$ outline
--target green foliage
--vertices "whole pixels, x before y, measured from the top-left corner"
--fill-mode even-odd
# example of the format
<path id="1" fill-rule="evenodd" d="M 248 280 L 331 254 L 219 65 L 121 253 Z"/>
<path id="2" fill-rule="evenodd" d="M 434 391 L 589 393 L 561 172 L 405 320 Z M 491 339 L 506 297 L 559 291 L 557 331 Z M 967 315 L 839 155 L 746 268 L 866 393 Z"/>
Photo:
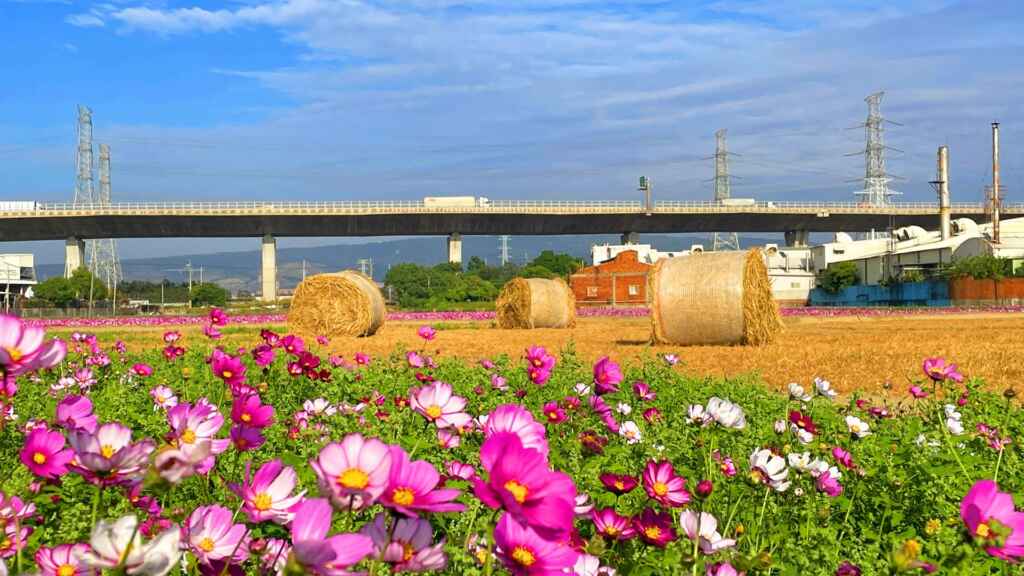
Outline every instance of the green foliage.
<path id="1" fill-rule="evenodd" d="M 834 294 L 843 290 L 860 282 L 860 275 L 855 263 L 851 262 L 840 262 L 828 266 L 828 268 L 820 273 L 818 279 L 818 285 L 828 292 Z"/>
<path id="2" fill-rule="evenodd" d="M 107 287 L 100 279 L 95 277 L 86 267 L 80 267 L 71 274 L 70 283 L 76 295 L 77 300 L 86 302 L 90 300 L 95 301 L 105 300 L 108 296 L 108 291 Z"/>
<path id="3" fill-rule="evenodd" d="M 957 260 L 944 271 L 949 278 L 965 278 L 998 280 L 1008 276 L 1013 276 L 1013 260 L 1006 258 L 1002 258 L 991 255 L 978 255 Z"/>
<path id="4" fill-rule="evenodd" d="M 194 285 L 191 296 L 191 301 L 193 306 L 224 306 L 228 300 L 229 294 L 227 290 L 213 283 L 201 283 L 203 284 Z"/>
<path id="5" fill-rule="evenodd" d="M 526 268 L 529 269 L 534 266 L 544 268 L 554 275 L 559 276 L 566 277 L 578 270 L 581 266 L 580 261 L 576 258 L 568 254 L 562 253 L 556 253 L 550 250 L 544 250 L 535 258 L 530 263 Z"/>
<path id="6" fill-rule="evenodd" d="M 523 268 L 520 275 L 525 278 L 552 278 L 558 275 L 544 266 L 535 264 L 531 264 Z"/>
<path id="7" fill-rule="evenodd" d="M 41 282 L 35 286 L 33 290 L 35 297 L 34 299 L 41 301 L 32 304 L 42 304 L 51 305 L 60 308 L 66 308 L 75 303 L 76 297 L 75 289 L 69 280 L 62 277 L 52 277 Z"/>
<path id="8" fill-rule="evenodd" d="M 126 281 L 118 285 L 119 299 L 130 300 L 147 300 L 152 303 L 167 302 L 189 302 L 189 291 L 187 282 L 175 283 L 165 279 L 161 282 L 136 281 Z"/>

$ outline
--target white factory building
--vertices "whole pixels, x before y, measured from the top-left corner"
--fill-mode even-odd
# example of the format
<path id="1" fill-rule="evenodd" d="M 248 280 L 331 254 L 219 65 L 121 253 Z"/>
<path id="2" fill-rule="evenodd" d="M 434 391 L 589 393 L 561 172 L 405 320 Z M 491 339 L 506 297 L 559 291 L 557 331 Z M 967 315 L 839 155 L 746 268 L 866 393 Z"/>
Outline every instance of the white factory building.
<path id="1" fill-rule="evenodd" d="M 37 282 L 34 267 L 34 256 L 30 254 L 0 254 L 0 305 L 5 313 L 13 308 L 19 297 L 31 297 L 31 289 Z"/>

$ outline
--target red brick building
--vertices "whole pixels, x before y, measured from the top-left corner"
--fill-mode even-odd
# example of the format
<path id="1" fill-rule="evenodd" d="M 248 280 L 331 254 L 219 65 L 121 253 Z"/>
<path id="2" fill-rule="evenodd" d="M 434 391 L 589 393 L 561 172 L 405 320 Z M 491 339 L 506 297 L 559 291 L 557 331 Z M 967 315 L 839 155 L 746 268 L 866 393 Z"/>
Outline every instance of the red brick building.
<path id="1" fill-rule="evenodd" d="M 570 277 L 570 284 L 579 305 L 643 305 L 648 303 L 647 294 L 647 275 L 653 266 L 639 261 L 637 251 L 628 250 L 620 253 L 612 260 L 581 269 Z"/>

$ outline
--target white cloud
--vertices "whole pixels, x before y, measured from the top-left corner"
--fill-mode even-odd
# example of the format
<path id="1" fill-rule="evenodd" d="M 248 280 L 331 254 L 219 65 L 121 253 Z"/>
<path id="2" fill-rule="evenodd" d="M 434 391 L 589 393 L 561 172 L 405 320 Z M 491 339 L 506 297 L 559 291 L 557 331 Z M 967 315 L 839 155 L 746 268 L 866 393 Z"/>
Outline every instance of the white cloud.
<path id="1" fill-rule="evenodd" d="M 93 13 L 80 13 L 76 14 L 72 14 L 65 17 L 64 21 L 72 26 L 81 27 L 101 27 L 105 26 L 104 19 Z"/>

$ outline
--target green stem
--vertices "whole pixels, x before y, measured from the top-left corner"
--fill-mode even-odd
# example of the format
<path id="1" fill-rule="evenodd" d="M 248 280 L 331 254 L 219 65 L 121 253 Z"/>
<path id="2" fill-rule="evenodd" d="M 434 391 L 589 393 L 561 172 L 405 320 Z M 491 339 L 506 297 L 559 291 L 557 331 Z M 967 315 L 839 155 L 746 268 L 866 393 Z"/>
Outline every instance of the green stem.
<path id="1" fill-rule="evenodd" d="M 940 411 L 938 424 L 942 431 L 948 451 L 950 452 L 958 464 L 966 480 L 970 483 L 971 477 L 961 460 L 958 453 L 954 448 L 950 439 L 950 433 L 945 424 L 945 414 L 942 407 L 940 406 L 939 411 Z"/>
<path id="2" fill-rule="evenodd" d="M 766 487 L 764 499 L 760 510 L 757 528 L 757 533 L 755 543 L 755 552 L 759 551 L 762 532 L 763 519 L 768 501 L 768 498 L 771 491 L 771 486 Z"/>
<path id="3" fill-rule="evenodd" d="M 994 473 L 993 476 L 993 482 L 998 483 L 999 473 L 1004 450 L 1004 446 L 1001 446 L 998 455 Z"/>
<path id="4" fill-rule="evenodd" d="M 697 512 L 697 529 L 694 540 L 693 545 L 692 561 L 691 576 L 697 576 L 699 545 L 703 505 L 699 505 Z"/>
<path id="5" fill-rule="evenodd" d="M 97 519 L 99 507 L 102 497 L 102 484 L 97 484 L 95 489 L 92 508 L 90 530 L 94 528 L 97 522 Z"/>

